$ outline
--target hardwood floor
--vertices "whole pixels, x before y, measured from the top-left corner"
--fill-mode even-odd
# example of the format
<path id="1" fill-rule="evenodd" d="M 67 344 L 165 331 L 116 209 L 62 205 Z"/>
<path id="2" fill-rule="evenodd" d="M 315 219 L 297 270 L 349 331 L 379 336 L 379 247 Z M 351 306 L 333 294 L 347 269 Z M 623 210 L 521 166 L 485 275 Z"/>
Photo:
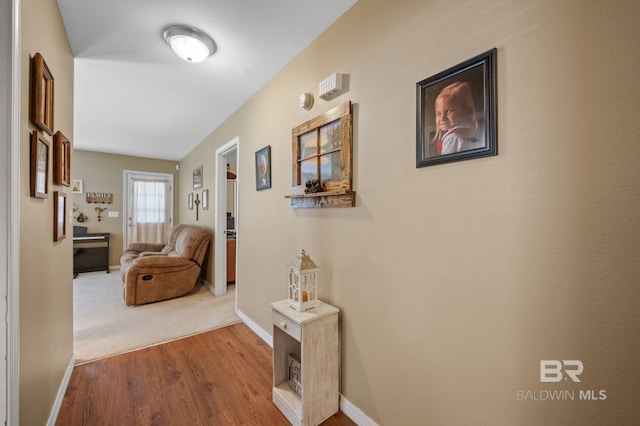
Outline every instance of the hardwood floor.
<path id="1" fill-rule="evenodd" d="M 77 366 L 73 370 L 56 424 L 60 426 L 94 425 L 287 425 L 288 421 L 272 402 L 272 349 L 243 323 L 230 326 L 159 345 Z M 322 424 L 331 426 L 354 425 L 341 411 Z"/>

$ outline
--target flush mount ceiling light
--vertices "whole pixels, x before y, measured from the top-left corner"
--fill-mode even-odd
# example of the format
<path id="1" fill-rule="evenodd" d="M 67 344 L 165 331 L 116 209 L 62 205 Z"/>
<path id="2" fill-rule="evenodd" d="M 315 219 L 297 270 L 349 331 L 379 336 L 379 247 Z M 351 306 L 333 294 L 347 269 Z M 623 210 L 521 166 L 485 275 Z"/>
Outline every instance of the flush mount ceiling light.
<path id="1" fill-rule="evenodd" d="M 169 45 L 177 56 L 186 61 L 191 62 L 200 62 L 204 60 L 215 53 L 216 49 L 216 44 L 207 34 L 195 28 L 182 25 L 172 25 L 165 28 L 163 32 L 164 39 Z"/>

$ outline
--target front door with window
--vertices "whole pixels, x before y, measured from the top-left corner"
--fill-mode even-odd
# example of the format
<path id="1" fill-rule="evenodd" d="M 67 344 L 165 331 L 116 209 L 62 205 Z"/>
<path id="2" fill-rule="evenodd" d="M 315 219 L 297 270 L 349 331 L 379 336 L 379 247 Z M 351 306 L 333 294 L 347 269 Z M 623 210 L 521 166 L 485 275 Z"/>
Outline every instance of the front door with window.
<path id="1" fill-rule="evenodd" d="M 173 175 L 126 171 L 127 203 L 125 210 L 126 218 L 125 247 L 130 243 L 136 242 L 153 243 L 162 243 L 166 242 L 168 232 L 172 224 L 172 208 L 173 204 L 172 185 Z"/>

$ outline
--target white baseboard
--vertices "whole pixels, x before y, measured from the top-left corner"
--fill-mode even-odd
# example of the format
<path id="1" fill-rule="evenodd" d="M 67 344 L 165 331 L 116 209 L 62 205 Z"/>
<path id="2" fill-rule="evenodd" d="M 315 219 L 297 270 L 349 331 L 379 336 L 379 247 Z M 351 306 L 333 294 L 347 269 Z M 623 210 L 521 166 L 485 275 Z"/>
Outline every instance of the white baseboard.
<path id="1" fill-rule="evenodd" d="M 201 278 L 200 280 L 203 285 L 213 294 L 215 294 L 215 290 L 214 286 L 209 283 L 206 279 Z"/>
<path id="2" fill-rule="evenodd" d="M 75 364 L 76 358 L 75 354 L 72 353 L 71 357 L 61 383 L 48 420 L 47 426 L 55 426 L 57 419 L 68 385 Z"/>
<path id="3" fill-rule="evenodd" d="M 343 395 L 339 395 L 340 401 L 340 410 L 359 426 L 378 426 L 377 423 L 372 420 L 357 407 L 347 400 Z M 269 346 L 273 347 L 273 337 L 263 329 L 243 312 L 238 309 L 237 314 L 250 329 L 266 342 Z"/>
<path id="4" fill-rule="evenodd" d="M 377 426 L 379 425 L 375 422 L 365 414 L 357 407 L 350 402 L 340 393 L 340 410 L 355 423 L 359 426 Z"/>
<path id="5" fill-rule="evenodd" d="M 242 311 L 238 310 L 237 313 L 246 325 L 264 341 L 270 346 L 273 347 L 273 340 L 272 335 L 268 333 L 246 315 Z"/>
<path id="6" fill-rule="evenodd" d="M 120 270 L 121 266 L 122 265 L 110 265 L 109 268 L 110 271 L 113 271 Z"/>

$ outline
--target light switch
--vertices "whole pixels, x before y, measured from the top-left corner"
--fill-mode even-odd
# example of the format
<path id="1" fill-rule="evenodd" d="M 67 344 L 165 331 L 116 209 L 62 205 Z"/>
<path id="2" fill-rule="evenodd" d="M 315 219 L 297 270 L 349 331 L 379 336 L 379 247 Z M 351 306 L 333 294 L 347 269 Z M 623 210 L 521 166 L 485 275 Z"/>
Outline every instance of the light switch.
<path id="1" fill-rule="evenodd" d="M 116 218 L 119 217 L 119 211 L 109 211 L 108 213 L 108 217 L 112 218 Z"/>

